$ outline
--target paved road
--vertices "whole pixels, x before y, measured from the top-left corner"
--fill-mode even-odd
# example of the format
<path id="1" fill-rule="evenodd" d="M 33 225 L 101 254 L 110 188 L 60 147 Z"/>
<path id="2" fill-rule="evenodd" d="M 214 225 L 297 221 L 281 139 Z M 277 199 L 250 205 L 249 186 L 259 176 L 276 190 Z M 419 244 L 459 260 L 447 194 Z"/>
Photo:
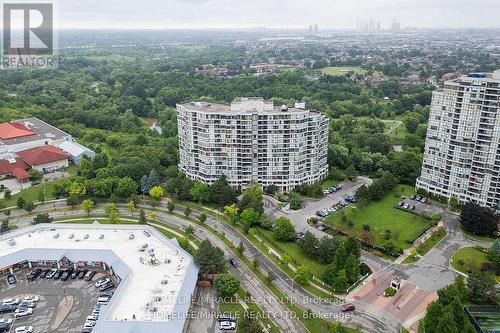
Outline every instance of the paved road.
<path id="1" fill-rule="evenodd" d="M 300 322 L 295 318 L 289 315 L 289 312 L 282 303 L 278 301 L 262 282 L 244 265 L 240 265 L 237 270 L 233 270 L 232 273 L 239 277 L 242 288 L 249 292 L 254 300 L 265 312 L 271 316 L 273 320 L 282 332 L 296 332 L 303 333 L 307 332 Z M 157 220 L 165 222 L 178 228 L 183 229 L 189 225 L 194 228 L 196 237 L 201 240 L 208 239 L 215 245 L 222 249 L 227 258 L 231 258 L 235 256 L 228 247 L 216 236 L 199 226 L 177 216 L 162 212 L 158 213 Z M 50 216 L 56 218 L 77 218 L 81 217 L 85 218 L 86 214 L 80 210 L 72 210 L 70 211 L 51 211 Z M 10 220 L 20 228 L 25 227 L 29 225 L 34 217 L 24 217 Z M 126 208 L 120 208 L 120 214 L 125 217 L 131 215 Z M 93 211 L 93 215 L 103 215 L 106 213 L 100 208 Z M 44 207 L 39 206 L 39 211 L 43 211 Z M 53 210 L 53 207 L 49 206 L 45 209 Z"/>

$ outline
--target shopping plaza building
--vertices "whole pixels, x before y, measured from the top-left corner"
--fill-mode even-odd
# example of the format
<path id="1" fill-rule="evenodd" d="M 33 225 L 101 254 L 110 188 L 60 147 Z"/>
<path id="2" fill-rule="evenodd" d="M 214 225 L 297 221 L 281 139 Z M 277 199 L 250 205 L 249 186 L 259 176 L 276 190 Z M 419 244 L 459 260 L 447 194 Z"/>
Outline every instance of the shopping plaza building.
<path id="1" fill-rule="evenodd" d="M 0 235 L 0 276 L 15 273 L 21 270 L 40 268 L 54 268 L 63 270 L 76 269 L 88 269 L 107 273 L 118 285 L 109 303 L 101 306 L 101 313 L 92 333 L 162 333 L 167 332 L 180 333 L 185 330 L 192 298 L 195 292 L 198 275 L 198 270 L 191 255 L 180 247 L 175 239 L 167 239 L 153 227 L 140 225 L 104 225 L 95 224 L 42 224 L 16 230 Z"/>
<path id="2" fill-rule="evenodd" d="M 272 101 L 266 101 L 261 98 L 238 98 L 229 105 L 204 102 L 192 102 L 177 105 L 178 128 L 180 158 L 179 167 L 189 178 L 210 184 L 214 183 L 222 174 L 226 176 L 230 185 L 235 187 L 244 186 L 252 181 L 259 183 L 263 186 L 276 185 L 281 191 L 288 192 L 301 183 L 312 184 L 321 180 L 327 175 L 328 117 L 320 113 L 307 110 L 304 103 L 296 103 L 294 107 L 275 106 Z"/>
<path id="3" fill-rule="evenodd" d="M 417 180 L 416 187 L 437 195 L 443 196 L 449 199 L 453 198 L 461 202 L 473 202 L 496 209 L 500 209 L 500 70 L 496 70 L 493 74 L 473 73 L 444 83 L 444 89 L 433 92 L 421 175 Z"/>

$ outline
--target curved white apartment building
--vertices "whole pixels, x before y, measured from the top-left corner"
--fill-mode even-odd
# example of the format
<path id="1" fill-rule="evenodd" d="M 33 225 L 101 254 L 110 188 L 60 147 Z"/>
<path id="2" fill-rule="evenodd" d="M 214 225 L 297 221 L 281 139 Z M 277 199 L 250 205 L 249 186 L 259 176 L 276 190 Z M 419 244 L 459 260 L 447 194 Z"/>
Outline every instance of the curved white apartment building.
<path id="1" fill-rule="evenodd" d="M 433 93 L 424 155 L 421 175 L 417 180 L 416 187 L 424 189 L 431 193 L 441 195 L 449 199 L 455 198 L 461 202 L 473 202 L 496 209 L 500 209 L 500 71 L 496 71 L 492 76 L 481 73 L 475 73 L 445 82 L 444 89 Z"/>
<path id="2" fill-rule="evenodd" d="M 178 130 L 180 159 L 179 167 L 189 178 L 211 184 L 217 180 L 223 173 L 232 187 L 244 186 L 253 180 L 264 186 L 274 184 L 281 190 L 286 192 L 303 183 L 311 184 L 319 181 L 327 175 L 328 117 L 320 113 L 308 111 L 303 103 L 298 103 L 292 108 L 274 106 L 272 101 L 266 101 L 261 98 L 240 98 L 227 105 L 203 102 L 192 102 L 177 105 Z"/>

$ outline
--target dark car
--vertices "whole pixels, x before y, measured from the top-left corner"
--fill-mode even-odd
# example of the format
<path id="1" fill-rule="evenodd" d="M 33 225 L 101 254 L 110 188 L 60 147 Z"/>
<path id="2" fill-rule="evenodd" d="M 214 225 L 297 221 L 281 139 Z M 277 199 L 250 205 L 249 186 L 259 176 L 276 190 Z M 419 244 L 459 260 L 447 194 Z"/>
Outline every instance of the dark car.
<path id="1" fill-rule="evenodd" d="M 104 292 L 106 293 L 101 293 L 99 297 L 109 297 L 109 298 L 113 296 L 114 294 L 114 292 Z"/>
<path id="2" fill-rule="evenodd" d="M 67 281 L 70 277 L 73 271 L 71 270 L 67 270 L 66 272 L 65 270 L 61 276 L 61 280 L 63 281 Z"/>
<path id="3" fill-rule="evenodd" d="M 73 271 L 71 275 L 71 279 L 76 279 L 80 273 L 81 272 L 76 270 L 74 271 Z"/>
<path id="4" fill-rule="evenodd" d="M 42 271 L 40 275 L 40 278 L 46 278 L 46 276 L 50 271 L 50 269 L 46 269 Z"/>
<path id="5" fill-rule="evenodd" d="M 232 259 L 229 259 L 230 264 L 235 268 L 239 265 L 238 264 L 237 262 L 234 258 L 230 258 Z"/>
<path id="6" fill-rule="evenodd" d="M 224 321 L 236 322 L 236 318 L 231 316 L 224 313 L 220 315 L 219 315 L 217 319 L 219 322 Z"/>
<path id="7" fill-rule="evenodd" d="M 87 273 L 89 271 L 85 269 L 85 270 L 80 271 L 78 275 L 78 279 L 83 279 Z"/>
<path id="8" fill-rule="evenodd" d="M 13 275 L 9 275 L 7 278 L 8 285 L 9 284 L 11 285 L 16 283 L 17 281 L 16 277 Z"/>
<path id="9" fill-rule="evenodd" d="M 111 282 L 109 282 L 99 287 L 99 291 L 103 292 L 104 291 L 108 290 L 114 287 L 114 284 Z"/>
<path id="10" fill-rule="evenodd" d="M 60 279 L 64 273 L 66 271 L 62 270 L 58 270 L 60 271 L 57 271 L 53 278 L 56 279 Z"/>
<path id="11" fill-rule="evenodd" d="M 7 332 L 9 332 L 10 328 L 10 325 L 6 323 L 0 323 L 0 333 Z"/>
<path id="12" fill-rule="evenodd" d="M 346 303 L 348 304 L 343 304 L 341 307 L 341 311 L 344 312 L 354 311 L 355 309 L 355 305 L 351 303 Z"/>
<path id="13" fill-rule="evenodd" d="M 15 305 L 0 305 L 0 313 L 7 313 L 14 312 L 17 308 L 17 306 Z"/>
<path id="14" fill-rule="evenodd" d="M 87 328 L 83 328 L 81 332 L 84 333 L 88 333 L 92 332 L 93 329 L 90 327 L 85 327 Z"/>

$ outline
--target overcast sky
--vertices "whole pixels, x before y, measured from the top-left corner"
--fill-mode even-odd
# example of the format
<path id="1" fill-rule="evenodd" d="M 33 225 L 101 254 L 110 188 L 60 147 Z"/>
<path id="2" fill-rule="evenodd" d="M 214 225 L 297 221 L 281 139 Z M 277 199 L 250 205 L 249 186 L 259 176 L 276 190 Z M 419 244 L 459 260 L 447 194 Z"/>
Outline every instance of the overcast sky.
<path id="1" fill-rule="evenodd" d="M 382 28 L 389 26 L 393 19 L 400 21 L 402 27 L 412 26 L 423 27 L 500 27 L 500 0 L 53 0 L 57 7 L 58 25 L 63 28 L 71 27 L 80 28 L 97 28 L 101 27 L 116 28 L 247 28 L 264 26 L 270 28 L 304 28 L 316 23 L 322 28 L 352 28 L 356 26 L 356 21 L 373 19 L 381 22 Z"/>

